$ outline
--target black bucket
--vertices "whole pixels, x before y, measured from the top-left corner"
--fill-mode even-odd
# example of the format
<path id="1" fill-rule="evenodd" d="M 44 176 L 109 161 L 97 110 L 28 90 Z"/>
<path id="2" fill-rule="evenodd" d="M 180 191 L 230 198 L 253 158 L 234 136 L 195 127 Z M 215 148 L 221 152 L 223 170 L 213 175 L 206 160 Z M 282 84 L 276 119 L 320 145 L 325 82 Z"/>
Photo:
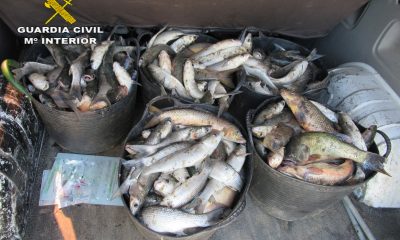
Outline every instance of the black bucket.
<path id="1" fill-rule="evenodd" d="M 32 98 L 32 101 L 51 138 L 59 145 L 63 148 L 72 152 L 86 154 L 93 154 L 105 151 L 110 149 L 121 143 L 125 138 L 132 126 L 135 113 L 135 106 L 137 90 L 137 85 L 133 85 L 128 96 L 106 108 L 100 110 L 87 112 L 79 112 L 79 119 L 77 114 L 73 112 L 63 111 L 49 107 Z M 34 61 L 37 56 L 45 56 L 49 54 L 44 45 L 38 44 L 34 44 L 26 51 L 20 61 Z"/>
<path id="2" fill-rule="evenodd" d="M 360 187 L 376 175 L 376 173 L 370 174 L 364 182 L 358 184 L 346 186 L 329 186 L 319 185 L 303 181 L 286 175 L 270 167 L 261 157 L 255 148 L 251 131 L 250 125 L 253 121 L 254 116 L 270 103 L 282 99 L 275 96 L 275 98 L 266 100 L 255 110 L 251 110 L 247 113 L 246 119 L 250 143 L 253 149 L 253 160 L 255 164 L 254 173 L 254 177 L 250 189 L 250 194 L 257 204 L 265 213 L 282 220 L 291 221 L 312 217 L 321 213 L 331 205 L 336 203 L 352 192 L 357 188 Z M 374 143 L 368 150 L 372 152 L 378 153 L 378 147 Z M 388 156 L 390 147 L 388 147 L 388 151 L 384 156 Z M 390 142 L 387 141 L 387 146 L 390 146 Z M 360 130 L 365 130 L 361 126 Z"/>
<path id="3" fill-rule="evenodd" d="M 254 167 L 251 157 L 248 156 L 243 167 L 245 183 L 243 189 L 237 197 L 233 208 L 228 216 L 215 225 L 203 229 L 196 233 L 185 236 L 177 237 L 161 234 L 149 229 L 140 222 L 136 217 L 131 214 L 129 207 L 129 198 L 123 195 L 123 201 L 130 217 L 138 231 L 147 239 L 155 240 L 160 239 L 165 239 L 174 240 L 178 239 L 183 240 L 208 239 L 219 229 L 223 228 L 237 219 L 237 218 L 245 208 L 246 204 L 246 195 L 249 189 Z M 162 110 L 175 109 L 183 109 L 188 108 L 217 114 L 218 110 L 217 107 L 201 104 L 194 104 L 180 101 L 178 99 L 167 96 L 157 97 L 149 102 L 140 121 L 131 130 L 125 142 L 125 144 L 130 141 L 137 139 L 140 135 L 145 126 L 152 117 L 152 115 L 149 111 L 149 106 L 154 106 Z M 223 113 L 221 117 L 238 126 L 243 136 L 247 139 L 247 133 L 234 117 L 227 113 Z M 245 147 L 251 151 L 250 144 L 248 140 Z"/>
<path id="4" fill-rule="evenodd" d="M 232 104 L 235 108 L 230 108 L 229 111 L 232 115 L 239 119 L 245 119 L 247 113 L 249 109 L 253 109 L 260 105 L 265 99 L 271 98 L 272 97 L 262 94 L 258 93 L 251 89 L 245 82 L 247 81 L 245 72 L 242 70 L 241 76 L 242 77 L 238 78 L 240 87 L 241 94 L 236 95 L 233 99 Z M 302 55 L 307 56 L 310 52 L 310 50 L 300 45 L 285 39 L 272 37 L 257 37 L 253 39 L 253 49 L 260 49 L 267 53 L 272 52 L 275 48 L 275 43 L 287 50 L 295 50 L 299 51 Z M 325 76 L 327 76 L 327 71 L 320 59 L 316 59 L 313 63 L 322 70 L 318 75 L 318 79 L 324 79 Z M 309 97 L 316 100 L 320 100 L 321 96 L 327 91 L 321 90 L 312 93 L 312 95 L 308 94 L 306 95 Z"/>

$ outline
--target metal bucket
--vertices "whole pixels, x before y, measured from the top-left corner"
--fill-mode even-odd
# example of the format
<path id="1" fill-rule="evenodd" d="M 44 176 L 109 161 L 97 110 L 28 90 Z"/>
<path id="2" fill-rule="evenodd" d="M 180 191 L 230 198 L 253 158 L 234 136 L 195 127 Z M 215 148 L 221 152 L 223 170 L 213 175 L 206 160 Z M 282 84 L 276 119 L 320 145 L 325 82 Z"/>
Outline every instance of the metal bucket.
<path id="1" fill-rule="evenodd" d="M 236 106 L 234 108 L 230 108 L 229 112 L 238 119 L 245 119 L 247 113 L 249 109 L 253 109 L 260 105 L 264 100 L 271 97 L 256 92 L 249 87 L 245 82 L 247 81 L 245 72 L 242 70 L 241 76 L 242 77 L 238 78 L 240 87 L 241 94 L 235 95 L 232 102 L 232 106 Z M 310 52 L 310 50 L 300 45 L 290 41 L 281 38 L 269 37 L 257 37 L 253 39 L 253 49 L 261 49 L 265 52 L 268 53 L 272 52 L 275 48 L 275 43 L 287 50 L 295 50 L 299 51 L 303 55 L 308 55 Z M 318 59 L 313 62 L 323 71 L 317 75 L 319 79 L 323 80 L 327 73 L 326 69 L 321 61 Z M 321 91 L 314 92 L 311 96 L 307 95 L 313 99 L 319 99 L 326 91 L 321 90 Z"/>
<path id="2" fill-rule="evenodd" d="M 129 209 L 129 199 L 125 196 L 123 197 L 123 201 L 134 225 L 137 229 L 145 238 L 150 240 L 165 239 L 174 240 L 179 239 L 185 240 L 208 239 L 219 229 L 224 227 L 236 220 L 237 218 L 245 208 L 246 204 L 246 193 L 248 192 L 253 172 L 253 163 L 251 157 L 248 156 L 243 167 L 244 173 L 245 184 L 242 190 L 236 199 L 233 209 L 226 218 L 222 220 L 217 224 L 203 229 L 196 233 L 185 236 L 177 237 L 161 234 L 153 231 L 144 226 L 136 217 L 132 215 Z M 140 121 L 131 130 L 125 142 L 125 144 L 129 141 L 136 139 L 141 133 L 144 127 L 153 116 L 149 111 L 149 106 L 154 106 L 162 110 L 173 109 L 183 109 L 188 108 L 203 111 L 211 112 L 217 114 L 219 108 L 212 106 L 183 102 L 175 98 L 164 96 L 162 97 L 158 97 L 150 101 L 147 106 Z M 247 134 L 243 127 L 239 124 L 237 120 L 227 113 L 223 113 L 221 117 L 235 124 L 241 131 L 243 135 L 247 139 Z M 248 140 L 246 148 L 251 151 L 250 144 Z"/>
<path id="3" fill-rule="evenodd" d="M 47 106 L 32 98 L 32 101 L 51 138 L 59 145 L 63 148 L 72 152 L 86 154 L 92 154 L 105 151 L 114 147 L 123 141 L 132 126 L 135 112 L 135 107 L 137 89 L 137 85 L 133 85 L 131 91 L 128 96 L 106 108 L 101 110 L 86 112 L 80 112 L 79 117 L 74 112 L 62 111 Z M 42 56 L 48 54 L 47 49 L 42 45 L 37 44 L 30 47 L 24 54 L 20 61 L 34 60 L 40 54 Z"/>
<path id="4" fill-rule="evenodd" d="M 282 99 L 278 97 L 264 101 L 256 110 L 250 110 L 247 115 L 246 119 L 249 136 L 249 140 L 254 152 L 253 156 L 253 160 L 255 164 L 254 173 L 254 177 L 250 189 L 250 195 L 265 213 L 280 219 L 288 221 L 292 221 L 314 216 L 321 213 L 331 205 L 339 201 L 375 176 L 376 173 L 371 174 L 363 183 L 349 186 L 327 186 L 310 183 L 288 176 L 270 167 L 261 157 L 255 149 L 250 127 L 250 123 L 252 123 L 255 115 L 270 103 Z M 378 149 L 374 143 L 368 151 L 378 153 Z M 389 155 L 389 149 L 384 156 Z M 363 130 L 365 128 L 359 127 Z"/>

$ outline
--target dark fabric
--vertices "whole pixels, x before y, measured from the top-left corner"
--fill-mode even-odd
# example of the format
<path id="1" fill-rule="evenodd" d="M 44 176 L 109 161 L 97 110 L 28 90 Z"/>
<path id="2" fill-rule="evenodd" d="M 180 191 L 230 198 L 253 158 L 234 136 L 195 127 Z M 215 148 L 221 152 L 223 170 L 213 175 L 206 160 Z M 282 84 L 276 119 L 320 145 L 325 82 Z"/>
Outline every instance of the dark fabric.
<path id="1" fill-rule="evenodd" d="M 368 0 L 306 0 L 302 1 L 296 0 L 249 0 L 245 1 L 235 0 L 200 0 L 196 1 L 182 0 L 122 0 L 118 1 L 106 0 L 72 0 L 72 5 L 65 8 L 78 21 L 73 25 L 112 25 L 120 23 L 130 26 L 142 27 L 168 24 L 172 26 L 195 27 L 242 28 L 246 26 L 253 26 L 267 31 L 300 37 L 316 37 L 325 35 L 344 18 L 350 15 L 364 4 Z M 45 0 L 2 0 L 0 7 L 0 17 L 15 31 L 17 26 L 44 26 L 45 22 L 55 11 L 44 6 Z M 56 16 L 48 26 L 66 26 L 67 24 L 60 16 Z M 58 0 L 61 6 L 65 3 Z"/>

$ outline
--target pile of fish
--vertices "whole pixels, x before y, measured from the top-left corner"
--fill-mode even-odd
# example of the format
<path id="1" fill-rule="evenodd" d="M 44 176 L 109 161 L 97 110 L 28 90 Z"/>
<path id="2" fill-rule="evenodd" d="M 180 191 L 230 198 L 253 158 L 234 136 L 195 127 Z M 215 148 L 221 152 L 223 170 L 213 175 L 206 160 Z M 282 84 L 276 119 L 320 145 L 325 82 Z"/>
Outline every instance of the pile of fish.
<path id="1" fill-rule="evenodd" d="M 290 90 L 282 89 L 280 93 L 283 99 L 269 104 L 255 116 L 251 129 L 254 140 L 255 147 L 260 156 L 273 168 L 287 175 L 312 183 L 324 185 L 350 185 L 362 182 L 371 172 L 376 171 L 389 175 L 383 168 L 385 158 L 375 153 L 368 152 L 368 148 L 373 142 L 377 129 L 375 125 L 369 127 L 362 134 L 349 115 L 343 112 L 336 113 L 322 105 Z"/>
<path id="2" fill-rule="evenodd" d="M 242 41 L 237 39 L 226 39 L 213 44 L 204 42 L 198 42 L 199 34 L 188 34 L 178 30 L 170 30 L 166 32 L 164 28 L 152 37 L 148 44 L 148 48 L 141 57 L 139 65 L 146 68 L 150 73 L 153 78 L 162 88 L 163 93 L 166 89 L 179 96 L 193 101 L 202 103 L 213 104 L 216 99 L 220 109 L 220 113 L 229 108 L 229 96 L 239 93 L 234 91 L 235 87 L 235 83 L 233 80 L 234 73 L 239 70 L 244 63 L 253 57 L 249 54 L 252 50 L 252 35 L 248 34 Z"/>
<path id="3" fill-rule="evenodd" d="M 113 41 L 110 36 L 108 39 L 96 45 L 45 45 L 51 54 L 48 58 L 42 59 L 38 62 L 25 62 L 21 68 L 13 70 L 17 82 L 27 75 L 27 87 L 31 94 L 42 103 L 52 108 L 56 108 L 60 110 L 71 110 L 75 112 L 84 112 L 102 109 L 110 106 L 128 95 L 132 89 L 133 84 L 136 84 L 137 72 L 134 59 L 135 52 L 135 47 L 129 46 L 123 38 L 119 40 Z"/>
<path id="4" fill-rule="evenodd" d="M 299 51 L 295 50 L 286 50 L 282 47 L 276 44 L 274 45 L 276 46 L 272 52 L 267 53 L 260 49 L 254 49 L 251 57 L 242 65 L 245 71 L 247 76 L 245 84 L 257 93 L 269 96 L 274 96 L 279 95 L 279 89 L 285 88 L 300 93 L 306 90 L 320 89 L 321 81 L 317 81 L 320 73 L 322 70 L 315 65 L 313 62 L 322 56 L 318 55 L 315 48 L 308 56 L 301 55 L 303 54 Z"/>
<path id="5" fill-rule="evenodd" d="M 240 131 L 235 125 L 208 112 L 189 109 L 173 109 L 160 112 L 148 122 L 140 137 L 133 143 L 128 143 L 125 148 L 132 160 L 123 161 L 123 166 L 129 173 L 119 189 L 119 194 L 127 194 L 131 213 L 136 216 L 150 229 L 163 234 L 182 235 L 193 233 L 193 229 L 198 231 L 202 228 L 214 225 L 224 217 L 243 187 L 244 181 L 242 168 L 246 158 L 246 141 Z"/>

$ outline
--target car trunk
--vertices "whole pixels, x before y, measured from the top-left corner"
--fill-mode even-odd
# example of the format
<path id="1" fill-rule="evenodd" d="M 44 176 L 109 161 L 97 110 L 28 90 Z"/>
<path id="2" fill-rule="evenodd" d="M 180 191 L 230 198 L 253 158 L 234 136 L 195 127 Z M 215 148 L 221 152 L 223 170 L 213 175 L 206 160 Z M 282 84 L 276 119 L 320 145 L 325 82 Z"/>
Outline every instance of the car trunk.
<path id="1" fill-rule="evenodd" d="M 166 25 L 184 28 L 196 28 L 219 34 L 224 37 L 237 37 L 246 26 L 249 32 L 257 33 L 261 32 L 265 35 L 284 38 L 303 45 L 310 49 L 317 48 L 319 53 L 324 55 L 323 61 L 329 69 L 348 62 L 364 62 L 374 67 L 396 93 L 400 94 L 400 72 L 398 64 L 400 57 L 400 25 L 397 19 L 400 15 L 400 6 L 398 1 L 370 1 L 362 0 L 340 1 L 319 1 L 315 0 L 299 1 L 292 0 L 276 1 L 197 1 L 137 1 L 125 0 L 116 2 L 100 0 L 96 1 L 75 1 L 65 9 L 76 19 L 76 23 L 69 25 L 60 17 L 54 18 L 49 25 L 43 23 L 54 13 L 45 7 L 43 0 L 21 1 L 4 0 L 0 10 L 0 15 L 3 21 L 0 25 L 0 58 L 17 58 L 25 53 L 27 46 L 23 44 L 23 38 L 31 35 L 17 32 L 18 27 L 39 26 L 110 26 L 121 24 L 137 29 L 156 30 L 161 25 Z M 64 152 L 46 133 L 43 127 L 37 132 L 38 139 L 33 144 L 36 149 L 31 169 L 33 173 L 27 189 L 31 193 L 24 201 L 21 208 L 13 208 L 11 202 L 4 205 L 10 210 L 1 216 L 3 223 L 13 221 L 15 211 L 20 216 L 17 225 L 0 225 L 11 239 L 14 232 L 24 233 L 24 238 L 31 239 L 144 239 L 134 227 L 129 217 L 129 212 L 123 207 L 116 207 L 89 205 L 78 205 L 65 208 L 61 210 L 55 207 L 38 207 L 39 195 L 43 170 L 50 169 L 57 153 Z M 286 222 L 272 217 L 263 213 L 252 199 L 248 196 L 246 211 L 232 224 L 218 231 L 211 239 L 294 239 L 353 239 L 358 238 L 342 203 L 335 204 L 321 214 L 307 219 L 293 222 Z M 377 239 L 394 239 L 399 234 L 400 212 L 396 209 L 375 209 L 355 200 L 353 202 L 361 213 Z M 123 146 L 118 146 L 113 149 L 95 155 L 120 156 Z M 139 100 L 136 104 L 137 112 L 134 123 L 138 121 L 146 103 Z M 1 191 L 12 191 L 11 183 L 3 182 Z M 9 199 L 16 197 L 7 195 Z"/>

